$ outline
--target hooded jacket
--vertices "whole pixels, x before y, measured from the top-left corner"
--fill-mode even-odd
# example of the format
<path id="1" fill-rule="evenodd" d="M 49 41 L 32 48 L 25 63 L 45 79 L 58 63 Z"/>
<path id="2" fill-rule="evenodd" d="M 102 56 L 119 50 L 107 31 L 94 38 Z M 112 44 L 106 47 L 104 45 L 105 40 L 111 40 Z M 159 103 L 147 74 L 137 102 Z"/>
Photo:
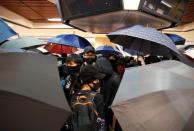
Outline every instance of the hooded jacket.
<path id="1" fill-rule="evenodd" d="M 102 83 L 101 91 L 100 91 L 104 98 L 104 101 L 107 107 L 111 105 L 113 101 L 119 86 L 121 79 L 119 75 L 113 71 L 113 67 L 112 66 L 108 59 L 104 57 L 101 57 L 97 59 L 96 64 L 97 69 L 98 67 L 99 72 L 100 72 L 106 75 L 103 80 L 103 85 Z"/>

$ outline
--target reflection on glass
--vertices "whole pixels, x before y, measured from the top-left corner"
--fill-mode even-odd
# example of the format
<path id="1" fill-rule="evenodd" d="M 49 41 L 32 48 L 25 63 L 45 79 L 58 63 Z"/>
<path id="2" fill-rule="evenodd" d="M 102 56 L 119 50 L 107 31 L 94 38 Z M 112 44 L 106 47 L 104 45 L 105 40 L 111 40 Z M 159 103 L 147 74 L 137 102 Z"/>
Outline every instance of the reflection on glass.
<path id="1" fill-rule="evenodd" d="M 187 3 L 188 3 L 188 0 L 145 0 L 144 5 L 143 3 L 143 8 L 144 8 L 151 11 L 161 15 L 169 16 L 173 18 L 173 19 L 180 20 L 184 13 L 185 8 Z"/>
<path id="2" fill-rule="evenodd" d="M 80 0 L 60 0 L 62 9 L 62 14 L 63 12 L 64 17 L 83 16 L 84 15 L 93 14 L 101 12 L 102 13 L 108 11 L 112 11 L 116 10 L 121 9 L 122 5 L 121 0 Z"/>

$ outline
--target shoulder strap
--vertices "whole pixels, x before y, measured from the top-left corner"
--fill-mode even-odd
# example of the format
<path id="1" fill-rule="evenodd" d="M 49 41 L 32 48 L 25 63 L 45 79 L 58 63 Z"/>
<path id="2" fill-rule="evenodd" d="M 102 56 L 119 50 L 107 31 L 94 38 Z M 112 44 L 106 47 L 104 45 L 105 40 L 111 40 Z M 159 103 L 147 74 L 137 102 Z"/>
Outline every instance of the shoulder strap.
<path id="1" fill-rule="evenodd" d="M 79 92 L 75 95 L 77 95 L 76 102 L 77 103 L 73 103 L 72 107 L 73 107 L 80 104 L 83 105 L 85 105 L 92 104 L 94 108 L 94 110 L 93 110 L 97 117 L 97 119 L 99 115 L 98 114 L 95 102 L 94 103 L 94 99 L 96 95 L 98 92 L 88 91 L 90 92 Z M 86 103 L 82 103 L 80 102 L 80 98 L 83 98 L 84 100 L 84 96 L 86 99 L 89 99 L 87 100 L 91 102 Z"/>

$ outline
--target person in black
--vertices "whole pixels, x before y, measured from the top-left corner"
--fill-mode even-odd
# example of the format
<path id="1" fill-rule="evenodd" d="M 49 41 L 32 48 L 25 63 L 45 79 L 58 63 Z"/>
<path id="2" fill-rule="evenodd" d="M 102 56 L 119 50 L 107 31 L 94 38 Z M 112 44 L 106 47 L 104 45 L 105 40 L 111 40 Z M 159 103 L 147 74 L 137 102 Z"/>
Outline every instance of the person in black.
<path id="1" fill-rule="evenodd" d="M 83 56 L 84 63 L 82 64 L 85 65 L 95 65 L 96 59 L 97 58 L 95 49 L 93 48 L 95 47 L 89 46 L 88 46 L 84 48 L 84 51 L 82 56 Z"/>
<path id="2" fill-rule="evenodd" d="M 102 81 L 103 81 L 102 87 L 100 91 L 104 98 L 104 99 L 106 106 L 110 106 L 112 103 L 115 95 L 119 86 L 121 79 L 119 75 L 114 71 L 113 70 L 112 66 L 108 59 L 104 57 L 99 57 L 101 58 L 98 58 L 96 62 L 96 66 L 100 73 L 102 73 L 106 75 Z"/>
<path id="3" fill-rule="evenodd" d="M 114 71 L 117 72 L 117 64 L 116 66 L 117 60 L 120 58 L 115 54 L 112 53 L 108 55 L 107 58 L 110 62 Z"/>
<path id="4" fill-rule="evenodd" d="M 101 81 L 105 76 L 104 74 L 99 72 L 95 66 L 94 66 L 89 65 L 85 66 L 81 69 L 80 74 L 80 79 L 82 84 L 81 91 L 92 91 L 97 92 L 100 87 L 101 89 Z M 97 107 L 97 109 L 101 117 L 104 118 L 104 104 L 102 95 L 99 92 L 94 99 L 94 101 Z"/>
<path id="5" fill-rule="evenodd" d="M 80 89 L 80 85 L 79 74 L 80 68 L 83 62 L 83 60 L 80 55 L 74 54 L 69 54 L 71 55 L 67 56 L 65 65 L 63 69 L 63 73 L 65 77 L 62 85 L 63 85 L 64 92 L 69 103 L 70 103 L 71 98 L 74 93 L 79 89 Z"/>
<path id="6" fill-rule="evenodd" d="M 105 116 L 104 112 L 105 112 L 104 108 L 104 104 L 103 97 L 97 90 L 101 87 L 101 81 L 104 77 L 105 75 L 103 73 L 99 73 L 95 66 L 90 65 L 86 65 L 85 67 L 84 65 L 80 72 L 81 87 L 81 90 L 80 90 L 74 94 L 73 98 L 72 96 L 71 104 L 72 106 L 75 105 L 73 101 L 76 101 L 78 98 L 78 96 L 83 96 L 81 95 L 88 96 L 88 98 L 91 94 L 95 94 L 93 99 L 94 105 L 95 103 L 96 110 L 98 115 L 97 115 L 98 121 L 99 119 L 101 123 L 103 121 L 105 125 Z M 84 125 L 82 128 L 82 130 L 87 131 L 92 131 L 90 130 L 96 131 L 95 129 L 98 127 L 87 126 L 88 128 L 86 129 Z M 75 129 L 79 130 L 79 126 L 78 129 L 77 129 L 77 125 Z M 76 124 L 78 125 L 82 125 L 80 124 Z M 95 120 L 96 122 L 97 120 L 97 119 Z M 78 115 L 79 117 L 79 114 Z"/>
<path id="7" fill-rule="evenodd" d="M 103 96 L 105 104 L 105 112 L 107 123 L 108 125 L 112 125 L 112 120 L 113 114 L 109 107 L 112 103 L 113 101 L 119 86 L 121 79 L 119 75 L 115 72 L 114 72 L 112 67 L 111 64 L 108 59 L 104 57 L 101 57 L 97 59 L 96 64 L 97 69 L 98 67 L 99 72 L 104 73 L 106 75 L 102 81 L 103 82 L 102 85 L 100 92 Z"/>

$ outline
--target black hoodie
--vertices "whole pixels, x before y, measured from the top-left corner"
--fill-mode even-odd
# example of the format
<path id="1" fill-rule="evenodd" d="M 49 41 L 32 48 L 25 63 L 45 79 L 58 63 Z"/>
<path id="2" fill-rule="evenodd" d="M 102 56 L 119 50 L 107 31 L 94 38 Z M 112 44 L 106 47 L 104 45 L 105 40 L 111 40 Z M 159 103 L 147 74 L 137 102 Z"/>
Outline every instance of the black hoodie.
<path id="1" fill-rule="evenodd" d="M 99 72 L 100 72 L 106 75 L 104 79 L 103 78 L 103 82 L 101 90 L 101 94 L 103 95 L 104 99 L 104 101 L 107 107 L 111 105 L 113 101 L 119 86 L 121 79 L 119 75 L 113 71 L 113 70 L 112 66 L 110 62 L 107 58 L 103 57 L 101 57 L 96 60 L 96 67 L 98 68 Z"/>

